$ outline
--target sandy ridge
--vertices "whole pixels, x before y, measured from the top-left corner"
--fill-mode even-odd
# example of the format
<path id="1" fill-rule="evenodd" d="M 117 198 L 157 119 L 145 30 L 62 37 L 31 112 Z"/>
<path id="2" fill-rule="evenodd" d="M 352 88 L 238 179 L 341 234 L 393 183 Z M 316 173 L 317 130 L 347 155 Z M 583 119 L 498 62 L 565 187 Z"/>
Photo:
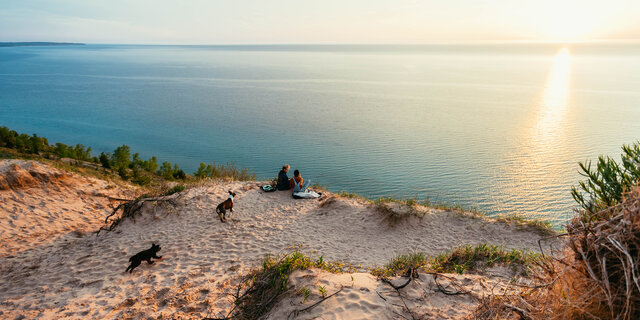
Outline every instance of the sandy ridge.
<path id="1" fill-rule="evenodd" d="M 45 221 L 70 219 L 75 225 L 36 224 L 30 233 L 56 233 L 57 237 L 42 241 L 40 235 L 10 241 L 23 230 L 15 222 L 0 221 L 0 228 L 11 254 L 0 255 L 0 318 L 102 318 L 106 319 L 139 318 L 196 318 L 224 315 L 232 303 L 229 295 L 240 275 L 259 264 L 266 253 L 277 253 L 296 245 L 307 253 L 321 255 L 327 260 L 341 260 L 364 268 L 384 264 L 397 254 L 421 251 L 435 255 L 460 244 L 492 243 L 520 249 L 536 249 L 539 235 L 534 232 L 457 213 L 429 209 L 424 218 L 413 218 L 392 227 L 371 205 L 355 199 L 340 199 L 321 208 L 318 200 L 296 200 L 287 192 L 263 193 L 255 182 L 220 182 L 193 188 L 176 195 L 178 207 L 170 209 L 150 204 L 145 206 L 143 215 L 134 221 L 124 221 L 116 231 L 99 235 L 67 232 L 68 228 L 94 229 L 108 212 L 106 204 L 89 206 L 86 199 L 74 192 L 87 190 L 87 182 L 102 191 L 114 190 L 113 195 L 127 192 L 89 180 L 70 184 L 59 192 L 61 199 L 53 199 L 38 188 L 23 189 L 19 200 L 12 200 L 12 207 L 2 206 L 0 214 L 8 216 L 19 210 L 23 216 L 40 212 L 25 209 L 44 200 L 41 208 L 59 214 L 48 216 Z M 333 289 L 351 284 L 351 291 L 299 317 L 307 320 L 322 315 L 324 319 L 363 318 L 377 314 L 385 318 L 395 318 L 394 296 L 384 293 L 390 301 L 382 300 L 375 291 L 382 292 L 381 283 L 367 273 L 354 273 L 355 283 L 351 283 L 349 274 L 337 275 L 312 270 L 296 273 L 292 280 L 293 290 L 269 318 L 278 319 L 301 304 L 295 292 L 301 286 L 312 286 L 319 282 Z M 423 295 L 430 282 L 425 274 L 423 288 L 411 288 L 419 301 L 433 306 L 423 312 L 432 312 L 446 318 L 458 318 L 473 306 L 471 300 L 458 301 L 435 295 Z M 148 248 L 152 242 L 160 243 L 163 259 L 152 265 L 143 264 L 130 275 L 124 273 L 129 256 Z M 226 198 L 228 189 L 236 191 L 235 212 L 228 223 L 222 225 L 214 213 L 215 206 Z M 68 202 L 83 208 L 82 213 L 61 210 Z M 13 199 L 18 191 L 2 190 L 0 198 Z M 492 278 L 467 284 L 471 288 L 480 283 L 491 285 Z M 478 276 L 464 275 L 460 279 L 465 281 Z M 484 294 L 482 286 L 475 289 L 476 295 Z M 79 202 L 69 202 L 75 197 L 80 197 Z"/>

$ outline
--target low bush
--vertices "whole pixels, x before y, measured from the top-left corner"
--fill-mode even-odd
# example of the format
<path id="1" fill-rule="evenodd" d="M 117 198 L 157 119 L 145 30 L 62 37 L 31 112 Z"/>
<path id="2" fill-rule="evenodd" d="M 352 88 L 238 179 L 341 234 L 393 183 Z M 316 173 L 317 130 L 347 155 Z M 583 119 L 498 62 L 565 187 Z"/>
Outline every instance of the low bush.
<path id="1" fill-rule="evenodd" d="M 176 185 L 165 192 L 165 195 L 171 195 L 185 190 L 185 186 L 183 185 Z"/>
<path id="2" fill-rule="evenodd" d="M 256 176 L 254 173 L 249 172 L 247 168 L 239 169 L 232 163 L 222 164 L 216 164 L 215 162 L 211 165 L 206 165 L 205 163 L 201 163 L 197 171 L 193 175 L 198 178 L 226 178 L 238 181 L 251 181 L 255 180 Z"/>

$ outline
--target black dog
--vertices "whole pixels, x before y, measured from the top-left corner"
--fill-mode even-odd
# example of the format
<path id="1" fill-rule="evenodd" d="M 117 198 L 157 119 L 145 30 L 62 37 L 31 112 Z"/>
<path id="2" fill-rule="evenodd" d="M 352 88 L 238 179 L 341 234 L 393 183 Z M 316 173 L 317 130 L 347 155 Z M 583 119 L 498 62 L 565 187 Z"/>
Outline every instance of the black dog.
<path id="1" fill-rule="evenodd" d="M 230 195 L 226 200 L 217 206 L 216 211 L 221 221 L 222 222 L 226 222 L 226 209 L 233 213 L 233 199 L 236 195 L 233 191 L 228 191 Z"/>
<path id="2" fill-rule="evenodd" d="M 143 260 L 146 260 L 149 264 L 153 264 L 155 262 L 150 260 L 151 258 L 158 259 L 163 258 L 160 256 L 156 256 L 157 252 L 161 250 L 160 246 L 152 243 L 152 247 L 150 249 L 144 250 L 131 257 L 129 260 L 132 263 L 128 267 L 125 272 L 129 271 L 131 274 L 135 267 L 140 265 Z"/>

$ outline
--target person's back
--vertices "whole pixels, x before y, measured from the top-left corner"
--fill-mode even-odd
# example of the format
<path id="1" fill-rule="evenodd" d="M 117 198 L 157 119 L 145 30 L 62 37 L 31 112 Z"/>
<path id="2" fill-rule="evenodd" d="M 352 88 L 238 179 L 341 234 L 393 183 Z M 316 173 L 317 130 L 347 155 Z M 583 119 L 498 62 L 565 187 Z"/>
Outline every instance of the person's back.
<path id="1" fill-rule="evenodd" d="M 284 165 L 281 171 L 279 172 L 278 177 L 276 188 L 279 190 L 288 190 L 291 188 L 290 184 L 290 180 L 287 175 L 290 166 L 288 165 Z"/>

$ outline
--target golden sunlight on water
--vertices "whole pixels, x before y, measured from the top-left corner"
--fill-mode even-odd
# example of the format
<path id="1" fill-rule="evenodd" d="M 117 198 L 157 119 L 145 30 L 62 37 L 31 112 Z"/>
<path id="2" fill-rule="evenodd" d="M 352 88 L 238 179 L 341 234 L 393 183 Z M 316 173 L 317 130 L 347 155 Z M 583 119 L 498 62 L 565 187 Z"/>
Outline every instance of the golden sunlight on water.
<path id="1" fill-rule="evenodd" d="M 555 56 L 551 70 L 548 77 L 542 97 L 540 108 L 540 114 L 537 127 L 538 131 L 538 136 L 544 140 L 548 140 L 553 136 L 557 136 L 557 132 L 560 124 L 566 113 L 569 100 L 570 78 L 570 54 L 568 48 L 562 47 Z"/>
<path id="2" fill-rule="evenodd" d="M 529 204 L 536 208 L 533 212 L 529 212 L 528 216 L 540 218 L 549 206 L 553 205 L 549 200 L 549 194 L 567 192 L 568 190 L 556 190 L 557 186 L 563 186 L 562 181 L 565 177 L 561 172 L 557 172 L 558 168 L 565 168 L 557 165 L 569 159 L 573 149 L 567 141 L 567 131 L 570 106 L 570 65 L 571 59 L 569 49 L 563 46 L 555 55 L 550 66 L 549 72 L 540 94 L 540 98 L 522 132 L 523 140 L 513 154 L 509 166 L 505 169 L 507 180 L 505 184 L 511 190 L 505 190 L 505 198 L 500 200 L 507 203 L 514 198 L 529 199 Z"/>

